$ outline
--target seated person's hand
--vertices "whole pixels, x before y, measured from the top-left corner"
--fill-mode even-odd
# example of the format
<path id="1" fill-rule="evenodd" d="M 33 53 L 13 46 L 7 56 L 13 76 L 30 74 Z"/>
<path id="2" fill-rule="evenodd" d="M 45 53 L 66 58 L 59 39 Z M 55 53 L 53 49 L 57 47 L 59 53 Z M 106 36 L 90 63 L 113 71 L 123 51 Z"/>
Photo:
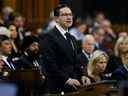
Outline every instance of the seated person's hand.
<path id="1" fill-rule="evenodd" d="M 81 79 L 83 86 L 85 86 L 91 84 L 91 82 L 89 78 L 85 76 L 82 76 Z"/>
<path id="2" fill-rule="evenodd" d="M 75 89 L 79 89 L 77 88 L 81 86 L 80 82 L 76 79 L 69 78 L 66 82 L 66 84 L 67 84 L 75 88 Z"/>

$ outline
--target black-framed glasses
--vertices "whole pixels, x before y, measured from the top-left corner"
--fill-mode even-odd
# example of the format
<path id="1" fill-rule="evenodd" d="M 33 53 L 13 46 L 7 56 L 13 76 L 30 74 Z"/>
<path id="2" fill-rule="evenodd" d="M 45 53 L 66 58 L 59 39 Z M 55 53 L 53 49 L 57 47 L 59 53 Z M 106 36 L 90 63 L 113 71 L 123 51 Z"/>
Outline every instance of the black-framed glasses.
<path id="1" fill-rule="evenodd" d="M 73 14 L 71 13 L 64 13 L 60 14 L 60 16 L 73 16 Z"/>

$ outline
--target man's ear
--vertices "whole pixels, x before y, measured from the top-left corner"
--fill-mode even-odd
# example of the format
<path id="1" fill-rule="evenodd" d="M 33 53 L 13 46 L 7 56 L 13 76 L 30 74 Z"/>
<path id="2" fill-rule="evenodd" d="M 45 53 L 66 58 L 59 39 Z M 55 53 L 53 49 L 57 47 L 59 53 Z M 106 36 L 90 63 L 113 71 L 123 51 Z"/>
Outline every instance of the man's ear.
<path id="1" fill-rule="evenodd" d="M 59 22 L 59 20 L 57 16 L 55 16 L 54 19 L 56 22 Z"/>

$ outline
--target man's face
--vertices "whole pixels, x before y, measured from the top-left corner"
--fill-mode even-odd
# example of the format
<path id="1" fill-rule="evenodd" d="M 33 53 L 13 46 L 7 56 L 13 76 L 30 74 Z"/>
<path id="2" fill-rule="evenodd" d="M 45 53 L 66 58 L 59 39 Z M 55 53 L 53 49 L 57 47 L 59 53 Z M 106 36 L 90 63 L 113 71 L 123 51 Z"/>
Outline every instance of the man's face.
<path id="1" fill-rule="evenodd" d="M 65 8 L 61 8 L 59 11 L 59 16 L 57 18 L 57 22 L 65 29 L 66 27 L 66 29 L 72 25 L 73 21 L 72 11 L 67 7 L 63 7 Z"/>
<path id="2" fill-rule="evenodd" d="M 96 41 L 96 42 L 101 43 L 102 43 L 105 37 L 105 33 L 103 29 L 99 29 L 97 33 L 96 32 L 94 36 Z"/>
<path id="3" fill-rule="evenodd" d="M 3 55 L 7 55 L 7 57 L 10 53 L 11 55 L 12 47 L 12 46 L 9 40 L 6 40 L 2 41 L 2 42 L 0 46 L 0 51 L 1 51 Z"/>
<path id="4" fill-rule="evenodd" d="M 111 28 L 111 23 L 109 21 L 105 20 L 101 22 L 101 26 L 105 32 L 109 31 L 107 30 Z"/>
<path id="5" fill-rule="evenodd" d="M 94 51 L 95 41 L 92 37 L 92 40 L 91 37 L 89 41 L 88 39 L 83 45 L 83 47 L 84 51 L 88 53 L 89 54 L 90 54 Z"/>
<path id="6" fill-rule="evenodd" d="M 98 15 L 97 13 L 96 20 L 96 21 L 100 23 L 101 22 L 105 19 L 105 18 L 104 14 L 100 13 Z"/>
<path id="7" fill-rule="evenodd" d="M 36 42 L 32 43 L 29 47 L 29 49 L 32 53 L 37 54 L 39 51 L 39 44 Z"/>
<path id="8" fill-rule="evenodd" d="M 22 17 L 16 17 L 14 21 L 15 26 L 18 27 L 23 27 L 25 22 L 24 18 Z"/>
<path id="9" fill-rule="evenodd" d="M 87 28 L 86 24 L 81 24 L 83 25 L 78 26 L 77 30 L 82 33 L 84 33 L 87 29 Z"/>
<path id="10" fill-rule="evenodd" d="M 12 26 L 9 26 L 9 29 L 11 33 L 11 37 L 12 39 L 16 39 L 17 38 L 17 34 L 16 27 L 14 25 L 10 25 Z"/>

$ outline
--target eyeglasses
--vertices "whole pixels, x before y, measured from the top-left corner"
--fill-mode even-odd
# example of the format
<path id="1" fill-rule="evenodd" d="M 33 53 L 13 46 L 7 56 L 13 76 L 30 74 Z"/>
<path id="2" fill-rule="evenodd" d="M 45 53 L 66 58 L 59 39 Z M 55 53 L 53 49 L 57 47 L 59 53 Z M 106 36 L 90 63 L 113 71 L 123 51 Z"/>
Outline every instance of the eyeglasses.
<path id="1" fill-rule="evenodd" d="M 73 16 L 73 14 L 71 13 L 62 13 L 64 14 L 60 14 L 60 16 Z"/>

